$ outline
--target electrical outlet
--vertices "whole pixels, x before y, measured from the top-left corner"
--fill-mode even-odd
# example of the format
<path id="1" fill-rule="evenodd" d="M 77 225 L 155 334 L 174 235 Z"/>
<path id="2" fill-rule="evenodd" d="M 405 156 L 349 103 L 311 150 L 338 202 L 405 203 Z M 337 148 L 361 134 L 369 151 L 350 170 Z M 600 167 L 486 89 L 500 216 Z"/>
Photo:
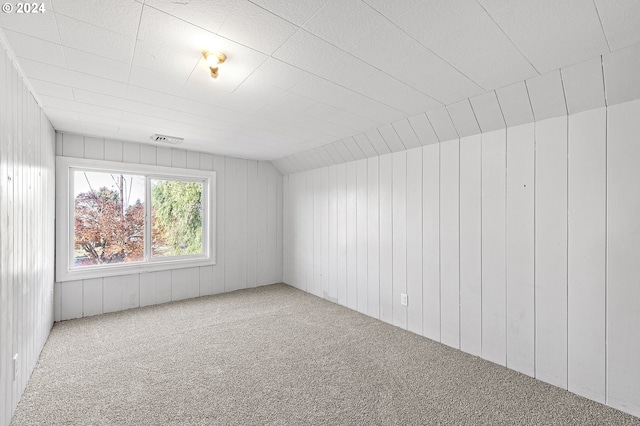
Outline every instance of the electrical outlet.
<path id="1" fill-rule="evenodd" d="M 15 381 L 17 380 L 18 372 L 18 354 L 16 353 L 13 358 L 13 380 Z"/>
<path id="2" fill-rule="evenodd" d="M 408 305 L 408 297 L 406 293 L 401 293 L 401 305 L 406 306 Z"/>

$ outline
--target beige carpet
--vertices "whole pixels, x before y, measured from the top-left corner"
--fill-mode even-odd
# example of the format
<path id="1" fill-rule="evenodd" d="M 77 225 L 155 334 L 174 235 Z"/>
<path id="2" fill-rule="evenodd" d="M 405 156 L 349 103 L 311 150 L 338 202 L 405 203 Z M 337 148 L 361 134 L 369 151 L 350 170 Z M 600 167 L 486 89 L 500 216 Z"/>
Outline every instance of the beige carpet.
<path id="1" fill-rule="evenodd" d="M 59 323 L 55 325 L 14 417 L 12 425 L 41 424 L 401 424 L 555 424 L 640 425 L 639 419 L 365 316 L 282 284 Z"/>

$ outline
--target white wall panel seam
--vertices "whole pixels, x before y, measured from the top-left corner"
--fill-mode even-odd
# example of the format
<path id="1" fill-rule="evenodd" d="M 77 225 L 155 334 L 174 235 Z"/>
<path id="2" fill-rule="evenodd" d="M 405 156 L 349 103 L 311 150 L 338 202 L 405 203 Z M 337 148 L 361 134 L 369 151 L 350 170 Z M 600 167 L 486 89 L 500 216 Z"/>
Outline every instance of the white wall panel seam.
<path id="1" fill-rule="evenodd" d="M 601 71 L 603 81 L 604 101 L 605 105 L 605 109 L 608 109 L 607 87 L 606 83 L 605 74 L 604 59 L 604 55 L 602 55 L 601 58 L 601 67 L 602 73 Z"/>
<path id="2" fill-rule="evenodd" d="M 604 321 L 605 325 L 604 330 L 604 339 L 605 343 L 604 360 L 605 365 L 604 374 L 604 379 L 605 383 L 604 394 L 605 404 L 609 404 L 609 374 L 608 370 L 609 346 L 607 345 L 608 339 L 608 333 L 609 327 L 607 326 L 608 322 L 608 263 L 609 233 L 608 212 L 609 208 L 608 191 L 609 184 L 608 179 L 608 135 L 608 107 L 604 109 L 605 118 L 605 125 L 604 136 L 605 134 L 604 148 L 605 156 L 604 160 L 605 192 L 604 196 L 605 206 L 604 216 L 605 222 L 605 232 L 604 239 L 605 243 L 604 250 L 605 259 L 604 266 Z"/>

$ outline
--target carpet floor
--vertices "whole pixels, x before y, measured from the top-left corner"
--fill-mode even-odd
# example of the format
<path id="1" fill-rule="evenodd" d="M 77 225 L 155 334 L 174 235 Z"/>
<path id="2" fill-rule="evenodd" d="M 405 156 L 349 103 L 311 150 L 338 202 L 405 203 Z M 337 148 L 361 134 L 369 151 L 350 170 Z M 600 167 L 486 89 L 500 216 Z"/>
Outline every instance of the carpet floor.
<path id="1" fill-rule="evenodd" d="M 13 418 L 11 425 L 90 424 L 94 425 L 201 424 L 485 424 L 640 425 L 640 419 L 435 342 L 284 285 L 275 285 L 80 319 L 55 324 Z"/>

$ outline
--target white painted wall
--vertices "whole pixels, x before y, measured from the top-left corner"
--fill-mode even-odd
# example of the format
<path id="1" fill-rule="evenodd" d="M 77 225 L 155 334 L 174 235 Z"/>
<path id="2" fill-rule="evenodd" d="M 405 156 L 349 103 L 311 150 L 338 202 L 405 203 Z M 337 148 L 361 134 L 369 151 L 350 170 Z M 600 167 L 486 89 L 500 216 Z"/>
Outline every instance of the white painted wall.
<path id="1" fill-rule="evenodd" d="M 200 267 L 55 283 L 55 320 L 59 321 L 178 300 L 282 282 L 282 176 L 270 163 L 225 157 L 154 145 L 93 138 L 69 133 L 56 133 L 56 155 L 64 156 L 207 170 L 215 170 L 217 174 L 216 203 L 217 225 L 217 262 L 215 266 Z"/>
<path id="2" fill-rule="evenodd" d="M 54 199 L 55 177 L 54 130 L 32 96 L 5 50 L 1 47 L 0 52 L 0 426 L 8 424 L 30 376 L 53 323 L 54 241 Z M 15 378 L 13 360 L 14 354 L 18 354 Z"/>
<path id="3" fill-rule="evenodd" d="M 640 233 L 640 100 L 454 140 L 284 176 L 284 259 L 287 283 L 382 320 L 635 415 L 640 414 Z M 324 276 L 329 271 L 321 292 L 312 277 Z M 408 293 L 408 307 L 401 305 L 399 296 Z"/>

